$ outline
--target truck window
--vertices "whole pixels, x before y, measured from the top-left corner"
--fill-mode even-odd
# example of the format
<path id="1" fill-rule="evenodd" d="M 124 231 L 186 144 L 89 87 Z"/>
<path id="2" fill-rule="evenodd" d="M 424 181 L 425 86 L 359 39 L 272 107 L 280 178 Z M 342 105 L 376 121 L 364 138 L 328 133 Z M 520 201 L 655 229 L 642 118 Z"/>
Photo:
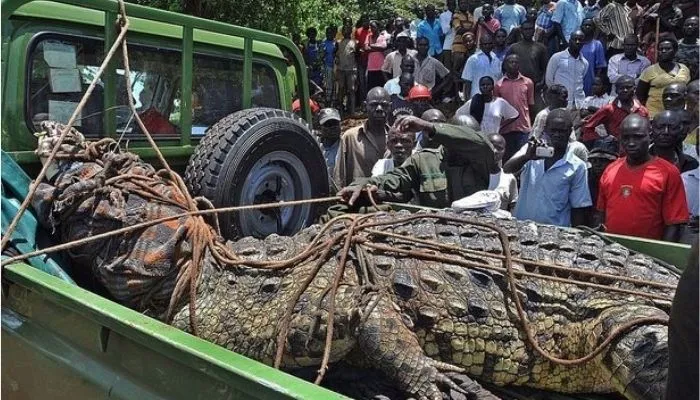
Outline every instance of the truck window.
<path id="1" fill-rule="evenodd" d="M 51 36 L 46 36 L 34 46 L 29 59 L 29 77 L 26 109 L 31 129 L 38 129 L 38 124 L 44 120 L 55 120 L 66 123 L 78 105 L 104 57 L 103 41 L 84 38 L 76 39 Z M 100 135 L 102 131 L 103 93 L 104 83 L 100 80 L 74 125 L 86 135 Z"/>
<path id="2" fill-rule="evenodd" d="M 243 60 L 217 57 L 200 54 L 194 54 L 194 63 L 192 97 L 193 114 L 192 119 L 192 136 L 202 136 L 208 127 L 230 114 L 242 109 L 243 69 Z M 265 107 L 280 108 L 279 89 L 276 76 L 272 68 L 259 62 L 254 62 L 252 73 L 252 107 Z"/>
<path id="3" fill-rule="evenodd" d="M 179 137 L 180 131 L 179 127 L 172 122 L 178 115 L 179 105 L 177 101 L 181 80 L 181 53 L 177 51 L 138 45 L 128 44 L 130 67 L 130 82 L 136 110 L 149 132 L 153 135 Z M 135 122 L 128 102 L 125 73 L 123 69 L 117 68 L 117 132 L 124 135 L 141 134 L 139 125 Z M 123 65 L 121 54 L 118 54 L 118 67 Z"/>
<path id="4" fill-rule="evenodd" d="M 98 39 L 67 37 L 49 34 L 39 38 L 30 55 L 30 78 L 28 88 L 27 114 L 33 129 L 38 129 L 40 121 L 50 119 L 65 123 L 77 106 L 95 75 L 104 57 L 104 43 Z M 140 45 L 129 44 L 129 56 L 131 71 L 130 82 L 137 111 L 150 133 L 162 137 L 180 137 L 180 117 L 181 55 L 179 51 Z M 241 59 L 218 57 L 195 53 L 192 89 L 192 136 L 202 136 L 207 128 L 226 116 L 242 109 L 243 63 Z M 254 60 L 252 74 L 252 107 L 280 108 L 279 80 L 271 66 Z M 128 136 L 142 134 L 129 107 L 121 53 L 116 53 L 115 59 L 117 78 L 117 95 L 115 107 L 117 134 Z M 86 136 L 103 136 L 104 84 L 101 78 L 74 125 Z"/>

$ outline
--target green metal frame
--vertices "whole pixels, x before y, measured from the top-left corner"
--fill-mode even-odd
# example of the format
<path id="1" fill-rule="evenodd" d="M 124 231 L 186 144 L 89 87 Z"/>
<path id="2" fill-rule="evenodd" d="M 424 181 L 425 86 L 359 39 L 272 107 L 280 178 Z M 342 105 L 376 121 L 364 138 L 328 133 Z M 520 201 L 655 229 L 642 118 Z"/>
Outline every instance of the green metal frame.
<path id="1" fill-rule="evenodd" d="M 191 104 L 193 58 L 196 44 L 219 46 L 224 52 L 227 48 L 243 54 L 243 108 L 249 108 L 251 104 L 253 59 L 257 55 L 283 60 L 282 49 L 291 55 L 294 69 L 283 76 L 279 73 L 281 62 L 274 68 L 278 78 L 282 103 L 287 107 L 291 105 L 291 97 L 282 95 L 288 91 L 287 75 L 295 73 L 298 93 L 304 100 L 309 98 L 308 76 L 302 53 L 290 39 L 279 35 L 143 6 L 127 2 L 126 11 L 131 23 L 129 38 L 147 35 L 152 38 L 161 38 L 169 42 L 178 41 L 182 52 L 182 79 L 181 83 L 182 103 L 180 119 L 181 136 L 179 140 L 163 140 L 161 149 L 165 154 L 186 159 L 192 151 L 191 127 L 192 123 Z M 78 25 L 102 26 L 106 48 L 110 48 L 118 33 L 115 23 L 119 9 L 117 0 L 92 0 L 88 3 L 81 0 L 2 0 L 2 61 L 3 113 L 8 119 L 3 118 L 3 135 L 6 139 L 25 130 L 17 128 L 23 124 L 23 116 L 17 116 L 17 110 L 25 108 L 19 90 L 7 91 L 9 80 L 15 80 L 14 85 L 24 86 L 24 60 L 10 60 L 15 30 L 31 19 L 41 19 L 67 22 Z M 104 97 L 106 112 L 104 116 L 105 135 L 113 135 L 115 131 L 115 112 L 108 109 L 116 103 L 116 65 L 113 61 L 104 78 Z M 11 152 L 12 157 L 22 165 L 36 161 L 35 155 L 30 151 Z M 308 102 L 301 101 L 302 114 L 307 121 L 311 122 L 311 112 Z M 134 149 L 140 155 L 148 157 L 147 149 Z M 20 56 L 19 51 L 15 50 L 14 56 Z M 217 34 L 224 40 L 218 41 Z M 8 72 L 7 66 L 14 67 Z"/>
<path id="2" fill-rule="evenodd" d="M 21 380 L 19 387 L 29 391 L 45 389 L 27 387 L 28 380 L 40 381 L 54 379 L 54 374 L 63 374 L 87 387 L 81 386 L 82 390 L 101 391 L 101 397 L 120 398 L 158 398 L 183 399 L 208 398 L 297 399 L 347 399 L 345 397 L 230 351 L 136 312 L 25 264 L 13 264 L 4 268 L 3 280 L 10 285 L 3 288 L 3 339 L 9 342 L 3 350 L 4 377 L 10 376 L 14 381 Z M 36 352 L 40 353 L 41 365 L 21 365 L 27 358 L 32 359 Z M 81 398 L 74 393 L 64 393 L 52 387 L 57 395 L 49 398 Z M 42 371 L 47 375 L 22 373 L 19 369 L 24 367 L 30 371 Z M 33 354 L 17 354 L 18 348 Z M 115 378 L 120 380 L 119 385 L 114 385 Z M 8 390 L 4 381 L 3 391 Z"/>

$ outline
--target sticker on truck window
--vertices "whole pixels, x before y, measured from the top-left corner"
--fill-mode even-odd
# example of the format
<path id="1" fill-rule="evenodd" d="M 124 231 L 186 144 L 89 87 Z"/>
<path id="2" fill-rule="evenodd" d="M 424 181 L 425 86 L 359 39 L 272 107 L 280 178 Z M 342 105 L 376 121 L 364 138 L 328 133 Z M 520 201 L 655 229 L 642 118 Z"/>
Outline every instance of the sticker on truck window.
<path id="1" fill-rule="evenodd" d="M 51 93 L 71 93 L 82 92 L 79 69 L 75 68 L 69 69 L 65 68 L 50 68 L 50 77 Z"/>
<path id="2" fill-rule="evenodd" d="M 43 56 L 49 67 L 54 68 L 64 68 L 68 69 L 77 68 L 76 47 L 73 45 L 52 41 L 47 41 L 43 43 Z"/>
<path id="3" fill-rule="evenodd" d="M 78 102 L 62 101 L 49 100 L 48 104 L 49 114 L 49 119 L 57 121 L 66 124 L 70 118 L 77 107 Z M 81 126 L 81 113 L 79 113 L 73 125 L 76 126 Z"/>

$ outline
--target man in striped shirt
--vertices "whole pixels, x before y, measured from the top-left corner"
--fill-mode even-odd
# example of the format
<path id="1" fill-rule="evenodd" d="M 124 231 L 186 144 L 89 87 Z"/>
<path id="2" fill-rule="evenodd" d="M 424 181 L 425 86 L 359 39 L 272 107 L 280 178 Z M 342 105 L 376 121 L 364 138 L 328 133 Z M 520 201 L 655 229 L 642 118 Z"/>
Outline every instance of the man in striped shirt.
<path id="1" fill-rule="evenodd" d="M 595 20 L 596 24 L 602 33 L 607 34 L 607 59 L 616 54 L 623 53 L 623 42 L 626 36 L 634 32 L 629 14 L 626 9 L 624 4 L 626 0 L 615 0 L 604 7 L 600 12 L 598 16 Z"/>

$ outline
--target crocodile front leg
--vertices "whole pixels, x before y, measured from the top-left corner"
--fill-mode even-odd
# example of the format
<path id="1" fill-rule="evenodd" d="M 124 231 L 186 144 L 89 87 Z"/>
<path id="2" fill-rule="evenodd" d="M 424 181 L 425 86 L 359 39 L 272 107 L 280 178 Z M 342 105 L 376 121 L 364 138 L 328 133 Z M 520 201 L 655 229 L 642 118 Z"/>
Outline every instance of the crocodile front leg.
<path id="1" fill-rule="evenodd" d="M 415 334 L 403 323 L 396 306 L 386 296 L 375 298 L 376 304 L 360 325 L 358 331 L 358 347 L 367 362 L 373 367 L 381 371 L 401 389 L 421 400 L 441 400 L 443 397 L 439 385 L 466 394 L 468 393 L 445 374 L 445 372 L 462 372 L 462 369 L 427 357 L 421 347 Z M 465 386 L 470 387 L 469 392 L 473 394 L 478 390 L 481 394 L 488 395 L 476 382 L 468 382 Z"/>
<path id="2" fill-rule="evenodd" d="M 663 398 L 667 376 L 669 356 L 668 347 L 668 326 L 655 324 L 635 327 L 615 341 L 610 349 L 602 360 L 603 366 L 610 372 L 613 386 L 629 400 L 659 400 Z M 615 308 L 607 311 L 595 331 L 603 336 L 608 335 L 610 331 L 623 322 L 642 317 L 667 317 L 664 312 L 653 307 L 631 305 L 627 307 Z"/>

